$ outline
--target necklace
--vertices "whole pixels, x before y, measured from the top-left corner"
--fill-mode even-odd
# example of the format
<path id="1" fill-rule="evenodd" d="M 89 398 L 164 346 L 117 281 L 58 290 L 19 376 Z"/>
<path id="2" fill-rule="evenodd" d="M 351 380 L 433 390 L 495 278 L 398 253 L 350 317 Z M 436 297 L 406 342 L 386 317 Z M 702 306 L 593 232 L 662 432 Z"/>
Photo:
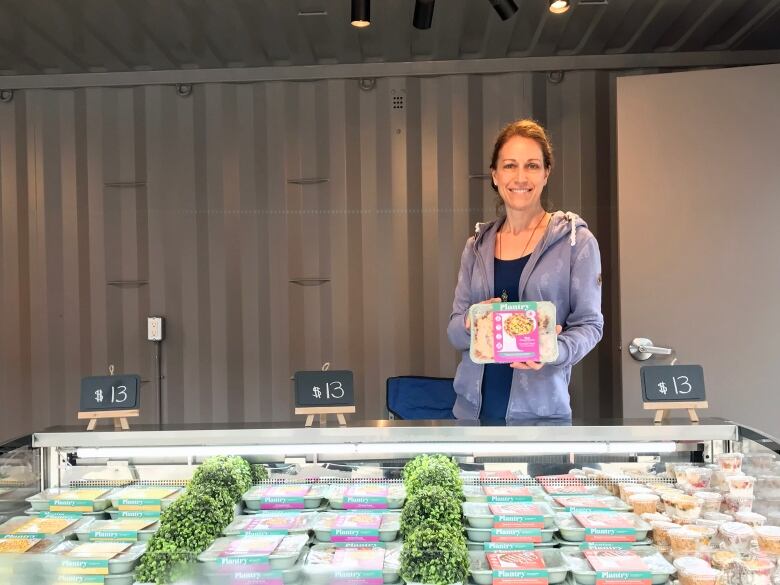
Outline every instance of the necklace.
<path id="1" fill-rule="evenodd" d="M 547 217 L 546 211 L 540 218 L 527 241 L 524 246 L 520 255 L 520 258 L 524 257 L 526 249 L 527 249 L 537 230 L 541 224 L 543 220 Z M 498 244 L 498 256 L 501 260 L 501 233 L 500 230 L 497 236 Z M 501 298 L 502 302 L 508 302 L 508 293 L 506 289 L 502 290 Z"/>

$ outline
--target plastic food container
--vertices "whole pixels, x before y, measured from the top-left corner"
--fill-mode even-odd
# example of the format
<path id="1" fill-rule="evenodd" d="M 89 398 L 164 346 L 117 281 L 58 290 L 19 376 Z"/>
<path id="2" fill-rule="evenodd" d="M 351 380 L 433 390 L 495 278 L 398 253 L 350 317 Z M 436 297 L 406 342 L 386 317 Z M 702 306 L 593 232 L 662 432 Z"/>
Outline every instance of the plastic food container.
<path id="1" fill-rule="evenodd" d="M 679 571 L 679 585 L 717 585 L 721 573 L 722 572 L 709 566 L 705 566 L 701 567 L 695 567 Z"/>
<path id="2" fill-rule="evenodd" d="M 737 522 L 729 522 L 721 525 L 717 531 L 722 543 L 726 549 L 738 552 L 747 552 L 754 535 L 753 527 Z"/>
<path id="3" fill-rule="evenodd" d="M 557 549 L 539 549 L 536 553 L 540 554 L 544 562 L 545 568 L 548 572 L 548 584 L 553 585 L 565 582 L 569 568 L 565 563 L 561 551 Z M 469 553 L 470 561 L 470 571 L 472 576 L 473 582 L 479 585 L 492 585 L 493 581 L 493 571 L 490 567 L 487 557 L 488 553 L 477 551 L 472 551 Z M 518 555 L 521 559 L 523 553 L 528 551 L 518 551 L 514 552 L 509 551 L 495 554 L 506 556 L 512 561 L 512 555 Z"/>
<path id="4" fill-rule="evenodd" d="M 780 526 L 759 526 L 754 529 L 760 551 L 765 553 L 780 556 Z"/>
<path id="5" fill-rule="evenodd" d="M 732 515 L 719 512 L 706 512 L 702 514 L 702 518 L 708 520 L 712 521 L 717 522 L 721 524 L 725 522 L 730 522 L 734 521 L 734 516 Z"/>
<path id="6" fill-rule="evenodd" d="M 73 538 L 76 531 L 89 525 L 96 520 L 92 517 L 72 518 L 41 518 L 26 516 L 18 516 L 9 519 L 0 526 L 0 537 L 7 535 L 27 535 L 31 538 L 69 539 Z"/>
<path id="7" fill-rule="evenodd" d="M 308 534 L 317 518 L 315 513 L 286 514 L 280 513 L 267 513 L 247 516 L 238 516 L 227 526 L 223 532 L 227 536 L 257 535 L 265 533 L 288 534 Z"/>
<path id="8" fill-rule="evenodd" d="M 655 512 L 653 513 L 646 513 L 640 514 L 641 518 L 648 523 L 657 522 L 655 521 L 671 522 L 671 519 L 664 513 Z"/>
<path id="9" fill-rule="evenodd" d="M 596 530 L 606 530 L 615 529 L 611 522 L 601 523 L 608 516 L 633 529 L 636 541 L 642 541 L 646 539 L 652 526 L 634 514 L 617 512 L 609 513 L 601 513 L 595 512 L 585 514 L 591 521 L 591 530 L 586 529 L 581 522 L 583 515 L 578 515 L 578 519 L 568 513 L 560 513 L 556 515 L 555 520 L 560 532 L 561 538 L 566 541 L 573 542 L 593 541 L 610 542 L 625 541 L 625 537 L 619 536 L 599 535 L 587 533 Z"/>
<path id="10" fill-rule="evenodd" d="M 750 575 L 751 579 L 751 585 L 772 585 L 772 574 L 774 570 L 774 562 L 768 558 L 756 557 L 755 558 L 745 559 L 739 562 L 746 568 Z"/>
<path id="11" fill-rule="evenodd" d="M 390 542 L 396 540 L 400 526 L 398 514 L 384 514 L 372 512 L 357 513 L 343 512 L 327 512 L 318 515 L 313 528 L 318 542 Z"/>
<path id="12" fill-rule="evenodd" d="M 470 527 L 488 529 L 495 527 L 499 528 L 550 528 L 554 527 L 552 510 L 548 504 L 541 502 L 535 502 L 511 504 L 489 504 L 466 502 L 462 504 L 464 515 Z"/>
<path id="13" fill-rule="evenodd" d="M 754 527 L 763 526 L 766 522 L 767 518 L 763 515 L 752 512 L 737 512 L 735 515 L 735 521 Z"/>
<path id="14" fill-rule="evenodd" d="M 34 511 L 39 512 L 45 511 L 58 512 L 75 512 L 84 513 L 101 512 L 110 506 L 110 496 L 112 490 L 105 488 L 64 488 L 58 487 L 45 490 L 27 499 Z"/>
<path id="15" fill-rule="evenodd" d="M 661 497 L 651 492 L 649 493 L 634 493 L 629 496 L 629 503 L 632 507 L 635 514 L 641 515 L 647 513 L 651 514 L 657 512 Z"/>
<path id="16" fill-rule="evenodd" d="M 139 511 L 159 511 L 166 508 L 182 494 L 181 488 L 171 487 L 143 486 L 129 486 L 111 492 L 109 499 L 114 510 Z"/>
<path id="17" fill-rule="evenodd" d="M 755 495 L 759 496 L 763 499 L 776 499 L 780 498 L 780 476 L 772 475 L 765 475 L 763 476 L 758 476 L 755 481 L 754 490 Z"/>
<path id="18" fill-rule="evenodd" d="M 267 556 L 271 570 L 282 570 L 291 569 L 297 562 L 309 541 L 308 535 L 293 535 L 289 536 L 275 535 L 267 535 L 263 536 L 233 537 L 224 537 L 216 539 L 210 547 L 198 556 L 199 562 L 219 565 L 223 563 L 234 566 L 241 564 L 248 566 L 253 564 L 254 558 Z"/>
<path id="19" fill-rule="evenodd" d="M 302 554 L 294 565 L 290 569 L 275 570 L 269 574 L 270 568 L 259 571 L 253 571 L 252 565 L 219 565 L 215 563 L 202 563 L 203 574 L 206 579 L 205 583 L 212 585 L 226 585 L 234 583 L 253 583 L 272 582 L 281 578 L 282 585 L 294 585 L 302 580 L 304 564 L 309 550 L 305 549 Z"/>
<path id="20" fill-rule="evenodd" d="M 722 495 L 716 492 L 704 491 L 697 491 L 692 495 L 702 501 L 702 514 L 709 512 L 719 512 L 723 498 Z"/>
<path id="21" fill-rule="evenodd" d="M 651 522 L 653 543 L 662 550 L 667 550 L 670 546 L 670 542 L 669 531 L 680 529 L 679 525 L 671 522 L 661 521 Z"/>
<path id="22" fill-rule="evenodd" d="M 254 486 L 242 496 L 246 506 L 250 510 L 310 509 L 316 509 L 322 504 L 324 497 L 324 486 L 310 486 L 306 484 L 281 484 L 279 485 L 266 485 Z"/>
<path id="23" fill-rule="evenodd" d="M 4 538 L 0 540 L 0 555 L 7 554 L 13 554 L 17 555 L 24 554 L 35 554 L 48 552 L 62 541 L 56 538 L 45 538 L 41 539 L 33 538 Z"/>
<path id="24" fill-rule="evenodd" d="M 705 489 L 709 487 L 713 471 L 706 467 L 688 467 L 685 471 L 687 484 L 692 488 L 697 489 Z"/>
<path id="25" fill-rule="evenodd" d="M 394 583 L 399 581 L 399 567 L 400 543 L 389 543 L 386 548 L 341 548 L 326 544 L 317 544 L 312 547 L 306 559 L 303 570 L 307 585 L 327 585 L 337 580 L 338 572 L 348 571 L 355 576 L 350 579 L 369 578 L 381 573 L 384 583 Z M 363 575 L 354 575 L 358 573 Z"/>
<path id="26" fill-rule="evenodd" d="M 679 528 L 667 531 L 673 556 L 691 556 L 696 554 L 700 549 L 702 543 L 700 534 L 686 528 Z"/>
<path id="27" fill-rule="evenodd" d="M 620 499 L 629 504 L 630 500 L 630 496 L 634 494 L 645 493 L 653 493 L 652 489 L 643 485 L 638 484 L 626 483 L 620 483 L 619 486 Z"/>
<path id="28" fill-rule="evenodd" d="M 716 455 L 715 459 L 721 470 L 727 473 L 732 473 L 741 471 L 743 456 L 741 453 L 723 453 Z"/>
<path id="29" fill-rule="evenodd" d="M 108 520 L 96 520 L 90 524 L 80 527 L 75 531 L 79 541 L 109 541 L 132 542 L 147 542 L 159 528 L 159 521 L 154 518 L 123 518 Z"/>
<path id="30" fill-rule="evenodd" d="M 702 510 L 702 501 L 695 496 L 681 495 L 667 501 L 666 513 L 675 520 L 692 522 L 696 519 L 700 517 Z"/>
<path id="31" fill-rule="evenodd" d="M 692 466 L 688 463 L 684 464 L 673 464 L 673 474 L 678 484 L 685 484 L 687 481 L 687 469 Z"/>
<path id="32" fill-rule="evenodd" d="M 732 551 L 720 550 L 713 553 L 711 558 L 712 566 L 717 569 L 723 570 L 731 563 L 740 559 L 741 558 L 739 554 Z"/>
<path id="33" fill-rule="evenodd" d="M 541 487 L 537 486 L 514 486 L 504 485 L 498 486 L 464 485 L 464 495 L 467 502 L 488 502 L 489 500 L 494 503 L 509 503 L 520 502 L 529 500 L 529 496 L 532 501 L 546 501 L 547 495 Z M 486 490 L 493 495 L 487 494 L 485 488 L 493 488 Z"/>
<path id="34" fill-rule="evenodd" d="M 401 509 L 406 498 L 406 492 L 404 486 L 400 484 L 367 484 L 342 485 L 340 484 L 332 485 L 327 495 L 331 508 L 338 510 L 347 509 Z"/>
<path id="35" fill-rule="evenodd" d="M 729 489 L 729 493 L 734 496 L 752 496 L 754 487 L 755 479 L 754 477 L 745 475 L 732 475 L 727 477 L 727 481 Z"/>
<path id="36" fill-rule="evenodd" d="M 750 453 L 744 455 L 743 461 L 743 465 L 747 468 L 765 471 L 771 471 L 772 467 L 776 460 L 774 453 Z"/>
<path id="37" fill-rule="evenodd" d="M 593 509 L 602 509 L 612 511 L 631 512 L 631 507 L 619 498 L 614 496 L 557 496 L 549 498 L 550 504 L 554 512 L 568 511 L 572 508 Z"/>
<path id="38" fill-rule="evenodd" d="M 555 361 L 558 356 L 558 350 L 556 328 L 556 309 L 554 303 L 546 301 L 525 301 L 509 303 L 485 303 L 473 305 L 468 309 L 471 326 L 470 358 L 476 363 L 502 363 L 527 360 L 547 363 Z"/>
<path id="39" fill-rule="evenodd" d="M 675 558 L 673 564 L 674 568 L 680 573 L 689 571 L 693 569 L 706 568 L 710 566 L 708 562 L 698 557 L 686 556 Z"/>
<path id="40" fill-rule="evenodd" d="M 553 537 L 556 530 L 554 527 L 547 529 L 528 529 L 520 528 L 498 529 L 482 529 L 466 526 L 466 531 L 468 539 L 474 543 L 478 543 L 493 542 L 529 542 L 536 545 L 552 543 Z"/>
<path id="41" fill-rule="evenodd" d="M 82 543 L 74 541 L 63 541 L 51 550 L 52 554 L 60 555 L 63 561 L 107 561 L 107 570 L 109 575 L 123 575 L 133 571 L 146 548 L 146 544 L 137 544 L 110 542 L 102 542 Z M 78 569 L 74 569 L 74 573 L 78 574 Z M 111 558 L 106 558 L 111 554 Z"/>
<path id="42" fill-rule="evenodd" d="M 596 585 L 596 573 L 581 550 L 571 547 L 565 547 L 560 550 L 565 564 L 572 573 L 574 581 L 577 585 Z M 663 585 L 667 583 L 671 575 L 676 572 L 675 568 L 664 559 L 653 547 L 638 546 L 631 549 L 635 553 L 641 557 L 651 570 L 651 584 L 656 585 Z"/>
<path id="43" fill-rule="evenodd" d="M 724 496 L 722 508 L 724 512 L 734 515 L 738 512 L 751 512 L 755 498 L 751 495 L 742 495 L 744 496 L 728 494 Z"/>

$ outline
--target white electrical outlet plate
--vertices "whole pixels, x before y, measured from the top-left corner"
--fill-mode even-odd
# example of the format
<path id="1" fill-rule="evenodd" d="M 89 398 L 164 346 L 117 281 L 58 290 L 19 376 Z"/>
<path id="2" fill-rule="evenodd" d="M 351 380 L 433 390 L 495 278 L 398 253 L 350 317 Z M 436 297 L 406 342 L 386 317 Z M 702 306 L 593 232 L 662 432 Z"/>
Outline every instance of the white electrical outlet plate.
<path id="1" fill-rule="evenodd" d="M 163 327 L 164 322 L 163 317 L 147 317 L 147 339 L 150 341 L 162 341 L 164 336 Z"/>

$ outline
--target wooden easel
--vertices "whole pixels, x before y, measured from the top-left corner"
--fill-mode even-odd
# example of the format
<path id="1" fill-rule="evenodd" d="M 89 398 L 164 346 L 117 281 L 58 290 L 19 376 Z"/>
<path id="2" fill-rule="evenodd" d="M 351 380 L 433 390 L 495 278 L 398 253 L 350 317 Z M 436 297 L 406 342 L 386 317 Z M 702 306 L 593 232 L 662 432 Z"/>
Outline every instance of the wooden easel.
<path id="1" fill-rule="evenodd" d="M 700 420 L 696 411 L 697 408 L 702 409 L 708 408 L 708 401 L 700 401 L 696 402 L 651 402 L 642 404 L 645 410 L 656 410 L 654 421 L 655 425 L 663 422 L 669 410 L 684 409 L 688 410 L 688 415 L 692 423 L 698 423 Z"/>
<path id="2" fill-rule="evenodd" d="M 82 411 L 78 412 L 78 420 L 88 419 L 89 421 L 86 431 L 91 431 L 95 429 L 99 419 L 113 419 L 114 427 L 115 430 L 129 430 L 130 427 L 127 418 L 140 416 L 140 410 L 134 410 L 93 411 Z"/>
<path id="3" fill-rule="evenodd" d="M 294 411 L 296 415 L 307 415 L 305 423 L 305 427 L 311 427 L 313 423 L 315 415 L 319 415 L 319 425 L 324 427 L 327 423 L 327 414 L 336 414 L 340 426 L 346 426 L 346 420 L 343 414 L 353 414 L 357 411 L 355 406 L 333 406 L 331 407 L 296 407 Z"/>

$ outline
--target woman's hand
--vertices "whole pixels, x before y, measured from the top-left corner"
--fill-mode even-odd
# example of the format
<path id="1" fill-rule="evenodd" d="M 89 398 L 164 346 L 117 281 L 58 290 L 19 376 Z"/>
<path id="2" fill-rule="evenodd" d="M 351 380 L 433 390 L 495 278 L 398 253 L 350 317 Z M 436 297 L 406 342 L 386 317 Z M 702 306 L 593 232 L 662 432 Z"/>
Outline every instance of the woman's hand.
<path id="1" fill-rule="evenodd" d="M 537 371 L 542 369 L 545 364 L 540 362 L 530 361 L 526 361 L 524 362 L 511 362 L 509 366 L 515 369 L 526 370 L 533 370 Z M 562 325 L 556 325 L 556 334 L 560 334 L 562 331 Z"/>
<path id="2" fill-rule="evenodd" d="M 501 302 L 501 298 L 492 298 L 480 302 L 479 304 L 490 304 L 494 303 Z M 470 325 L 469 311 L 466 311 L 465 318 L 464 316 L 465 322 L 466 331 L 470 331 Z"/>

